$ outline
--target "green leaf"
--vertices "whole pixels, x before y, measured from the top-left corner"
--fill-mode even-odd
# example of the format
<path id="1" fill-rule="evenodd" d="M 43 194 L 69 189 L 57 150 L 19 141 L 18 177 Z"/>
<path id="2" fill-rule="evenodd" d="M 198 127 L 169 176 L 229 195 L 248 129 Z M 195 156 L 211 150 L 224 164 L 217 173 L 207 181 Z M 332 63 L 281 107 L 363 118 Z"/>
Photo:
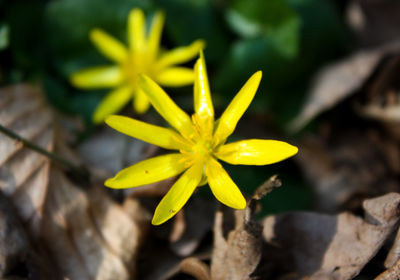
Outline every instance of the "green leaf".
<path id="1" fill-rule="evenodd" d="M 217 74 L 215 85 L 217 92 L 223 93 L 225 98 L 224 107 L 250 76 L 253 73 L 259 70 L 263 70 L 263 77 L 259 88 L 250 110 L 258 109 L 263 113 L 267 112 L 276 123 L 283 126 L 293 117 L 299 109 L 314 73 L 323 65 L 333 59 L 345 54 L 349 45 L 348 34 L 337 9 L 330 0 L 287 0 L 290 6 L 300 19 L 301 23 L 298 55 L 289 57 L 277 47 L 276 40 L 270 36 L 257 36 L 253 38 L 241 38 L 233 44 Z"/>
<path id="2" fill-rule="evenodd" d="M 291 7 L 287 4 L 285 0 L 246 0 L 248 1 L 235 0 L 226 14 L 227 20 L 231 28 L 237 33 L 244 38 L 254 38 L 264 36 L 269 39 L 282 54 L 287 57 L 295 57 L 298 51 L 299 39 L 300 19 Z"/>
<path id="3" fill-rule="evenodd" d="M 212 0 L 155 0 L 155 3 L 166 12 L 166 35 L 172 42 L 172 46 L 188 45 L 195 40 L 200 39 L 204 39 L 206 43 L 205 53 L 207 61 L 212 63 L 220 59 L 226 52 L 228 48 L 230 34 L 224 22 L 219 16 L 218 12 Z"/>
<path id="4" fill-rule="evenodd" d="M 73 72 L 86 66 L 104 64 L 110 63 L 103 57 L 102 57 L 89 39 L 89 34 L 92 29 L 96 28 L 100 28 L 122 41 L 126 42 L 126 27 L 128 15 L 131 9 L 135 7 L 139 7 L 149 11 L 151 2 L 143 0 L 116 0 L 111 2 L 106 0 L 59 0 L 49 2 L 46 8 L 45 14 L 47 39 L 55 57 L 56 67 L 66 78 Z"/>
<path id="5" fill-rule="evenodd" d="M 8 47 L 9 43 L 9 26 L 5 24 L 1 24 L 0 27 L 0 51 L 6 49 Z"/>

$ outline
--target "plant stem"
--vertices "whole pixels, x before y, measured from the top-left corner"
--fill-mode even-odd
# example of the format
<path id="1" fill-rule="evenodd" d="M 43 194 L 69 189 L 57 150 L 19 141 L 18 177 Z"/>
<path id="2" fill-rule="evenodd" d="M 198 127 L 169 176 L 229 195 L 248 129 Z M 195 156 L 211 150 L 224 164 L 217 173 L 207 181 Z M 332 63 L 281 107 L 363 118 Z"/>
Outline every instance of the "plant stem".
<path id="1" fill-rule="evenodd" d="M 66 167 L 73 173 L 77 175 L 82 178 L 88 178 L 88 172 L 86 169 L 77 166 L 68 160 L 39 146 L 32 142 L 24 138 L 12 131 L 5 127 L 1 125 L 0 126 L 0 132 L 6 135 L 11 138 L 21 142 L 26 147 L 34 151 L 47 157 L 52 160 L 57 162 L 60 163 Z"/>

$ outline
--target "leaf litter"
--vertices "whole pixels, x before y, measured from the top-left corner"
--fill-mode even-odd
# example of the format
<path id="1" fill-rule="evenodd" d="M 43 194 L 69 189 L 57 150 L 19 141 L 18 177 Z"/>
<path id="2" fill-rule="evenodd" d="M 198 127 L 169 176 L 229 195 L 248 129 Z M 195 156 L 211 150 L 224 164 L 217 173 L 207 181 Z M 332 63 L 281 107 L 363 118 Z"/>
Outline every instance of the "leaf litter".
<path id="1" fill-rule="evenodd" d="M 47 249 L 48 257 L 56 263 L 50 266 L 60 275 L 70 279 L 133 279 L 136 272 L 135 261 L 148 222 L 145 209 L 131 199 L 127 200 L 123 207 L 112 201 L 100 186 L 82 184 L 78 185 L 70 180 L 60 166 L 55 165 L 46 157 L 1 134 L 0 139 L 0 149 L 2 153 L 0 168 L 0 187 L 2 192 L 17 208 L 18 215 L 26 226 L 26 234 Z M 50 151 L 55 151 L 56 136 L 51 111 L 42 98 L 40 89 L 25 84 L 1 89 L 0 104 L 7 109 L 1 110 L 1 124 L 38 145 Z M 14 249 L 6 247 L 3 253 L 7 257 L 7 252 Z M 12 264 L 12 251 L 11 256 L 6 262 Z M 12 236 L 5 236 L 10 243 Z"/>
<path id="2" fill-rule="evenodd" d="M 293 279 L 304 277 L 311 279 L 350 279 L 359 273 L 376 254 L 398 226 L 400 194 L 392 193 L 372 199 L 363 200 L 362 205 L 365 212 L 364 220 L 348 212 L 332 215 L 307 212 L 295 212 L 266 217 L 261 223 L 256 219 L 258 201 L 274 188 L 280 185 L 279 179 L 272 177 L 254 193 L 245 211 L 217 210 L 213 226 L 209 218 L 215 210 L 210 203 L 199 196 L 175 220 L 172 228 L 166 230 L 170 237 L 164 240 L 171 245 L 157 263 L 164 269 L 153 269 L 153 277 L 149 278 L 150 274 L 142 279 L 163 279 L 181 275 L 190 275 L 198 279 L 273 279 L 277 273 Z M 143 257 L 140 248 L 153 240 L 149 224 L 151 215 L 142 204 L 144 198 L 159 197 L 163 192 L 134 193 L 124 197 L 123 204 L 116 203 L 103 187 L 95 183 L 72 181 L 62 168 L 45 157 L 2 135 L 0 146 L 3 152 L 1 167 L 1 189 L 7 200 L 17 207 L 17 218 L 13 217 L 12 211 L 0 211 L 15 232 L 2 239 L 2 258 L 7 264 L 1 272 L 3 276 L 9 275 L 17 264 L 24 260 L 32 275 L 57 272 L 71 279 L 134 279 L 139 269 Z M 18 132 L 29 140 L 49 150 L 57 150 L 59 140 L 53 140 L 57 136 L 51 118 L 52 112 L 41 98 L 40 89 L 30 86 L 23 85 L 3 89 L 0 104 L 17 108 L 8 113 L 2 109 L 1 124 Z M 388 270 L 378 277 L 396 274 L 398 238 L 396 238 L 386 264 Z M 33 261 L 32 255 L 41 255 L 46 260 L 51 259 L 53 271 L 47 272 L 44 265 Z M 214 233 L 212 246 L 199 254 L 212 229 Z M 21 97 L 31 105 L 14 105 Z M 39 250 L 31 244 L 32 240 L 41 244 L 45 250 Z M 12 238 L 17 238 L 16 247 L 6 246 Z M 38 122 L 33 123 L 25 117 L 30 118 L 34 113 Z M 68 153 L 68 148 L 59 149 L 62 154 Z M 333 151 L 337 155 L 346 155 L 345 152 Z M 332 154 L 316 158 L 333 158 Z M 19 164 L 24 164 L 25 168 L 15 168 Z M 340 172 L 326 170 L 327 174 Z M 311 145 L 313 152 L 318 145 Z M 150 258 L 156 253 L 148 252 Z M 379 189 L 383 193 L 389 189 Z M 205 204 L 208 211 L 202 210 Z M 173 184 L 172 179 L 166 186 Z M 309 176 L 315 178 L 315 173 Z"/>

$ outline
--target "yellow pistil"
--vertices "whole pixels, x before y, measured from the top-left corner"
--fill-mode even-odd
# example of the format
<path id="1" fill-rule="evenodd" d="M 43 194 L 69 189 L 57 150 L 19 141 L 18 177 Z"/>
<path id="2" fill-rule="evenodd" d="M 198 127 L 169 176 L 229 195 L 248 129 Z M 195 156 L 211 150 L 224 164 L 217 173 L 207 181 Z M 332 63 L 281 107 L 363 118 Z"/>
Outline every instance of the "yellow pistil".
<path id="1" fill-rule="evenodd" d="M 217 122 L 214 118 L 214 113 L 203 54 L 201 53 L 195 66 L 194 95 L 194 106 L 195 112 L 191 117 L 179 108 L 159 86 L 147 76 L 141 75 L 139 85 L 158 112 L 173 128 L 164 128 L 148 124 L 122 116 L 111 116 L 106 119 L 106 123 L 118 131 L 150 143 L 167 149 L 176 150 L 177 152 L 145 160 L 125 169 L 106 181 L 105 185 L 111 188 L 128 188 L 152 183 L 183 173 L 160 202 L 155 211 L 152 222 L 155 226 L 163 223 L 175 215 L 184 206 L 198 185 L 208 183 L 215 197 L 224 204 L 232 208 L 241 209 L 245 208 L 246 202 L 239 189 L 217 159 L 233 164 L 262 165 L 275 163 L 294 155 L 299 151 L 296 147 L 282 141 L 254 139 L 246 140 L 225 144 L 226 140 L 233 132 L 239 120 L 250 104 L 256 92 L 262 76 L 260 71 L 255 73 L 245 84 L 231 102 Z"/>
<path id="2" fill-rule="evenodd" d="M 98 106 L 93 115 L 93 121 L 100 124 L 108 115 L 116 113 L 121 109 L 133 98 L 133 107 L 137 113 L 144 113 L 148 110 L 150 103 L 145 93 L 139 87 L 139 75 L 144 74 L 150 77 L 161 85 L 175 87 L 193 84 L 194 74 L 192 69 L 184 67 L 178 67 L 177 65 L 193 59 L 204 46 L 204 41 L 198 40 L 186 47 L 182 47 L 160 53 L 160 43 L 162 30 L 164 22 L 164 14 L 160 12 L 156 13 L 152 22 L 149 34 L 146 34 L 146 20 L 143 11 L 139 9 L 132 9 L 129 15 L 127 27 L 128 47 L 116 39 L 99 29 L 91 30 L 90 39 L 102 54 L 116 64 L 111 66 L 99 66 L 81 70 L 70 76 L 71 84 L 83 89 L 114 88 Z"/>

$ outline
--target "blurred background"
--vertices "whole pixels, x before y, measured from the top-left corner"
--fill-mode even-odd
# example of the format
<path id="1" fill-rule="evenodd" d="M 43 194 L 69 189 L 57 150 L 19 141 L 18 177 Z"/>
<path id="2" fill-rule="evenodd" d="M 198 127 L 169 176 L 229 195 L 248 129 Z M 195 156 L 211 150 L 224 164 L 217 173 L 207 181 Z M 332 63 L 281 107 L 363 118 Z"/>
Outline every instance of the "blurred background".
<path id="1" fill-rule="evenodd" d="M 58 110 L 69 115 L 82 118 L 85 122 L 79 135 L 86 138 L 95 131 L 91 119 L 93 111 L 108 90 L 78 90 L 69 83 L 69 75 L 88 66 L 103 65 L 109 63 L 97 50 L 89 40 L 89 32 L 97 26 L 126 43 L 126 20 L 131 7 L 141 7 L 149 17 L 159 10 L 166 12 L 166 21 L 161 44 L 167 49 L 188 44 L 197 39 L 204 39 L 207 44 L 205 52 L 213 98 L 217 112 L 221 113 L 246 80 L 257 70 L 263 70 L 263 79 L 255 99 L 241 124 L 242 130 L 233 135 L 239 139 L 272 136 L 279 137 L 284 134 L 289 123 L 299 112 L 310 88 L 310 83 L 317 70 L 328 63 L 350 52 L 355 46 L 355 41 L 345 21 L 344 1 L 316 0 L 296 0 L 208 1 L 204 0 L 182 1 L 143 1 L 121 0 L 111 2 L 103 0 L 63 0 L 59 1 L 2 1 L 0 5 L 1 16 L 0 27 L 0 81 L 2 85 L 30 82 L 41 85 L 49 102 Z M 304 192 L 301 176 L 292 170 L 290 163 L 282 163 L 288 168 L 287 189 L 293 191 L 292 195 L 283 194 L 284 199 L 275 206 L 281 210 L 307 207 L 310 201 L 309 190 Z M 284 169 L 279 165 L 272 167 L 243 167 L 236 179 L 241 188 L 249 188 L 249 192 L 265 180 L 269 174 L 284 173 Z M 166 90 L 185 111 L 192 112 L 192 87 L 176 89 L 171 88 Z M 133 114 L 129 104 L 125 114 Z M 239 173 L 231 167 L 232 176 Z M 152 110 L 149 115 L 158 115 Z M 292 196 L 297 200 L 290 201 Z"/>
<path id="2" fill-rule="evenodd" d="M 309 210 L 331 213 L 346 210 L 361 213 L 361 200 L 392 191 L 400 191 L 400 154 L 399 150 L 400 129 L 400 75 L 400 2 L 395 0 L 193 0 L 51 0 L 0 0 L 0 86 L 6 86 L 27 83 L 37 85 L 43 90 L 46 100 L 62 118 L 57 119 L 64 130 L 67 145 L 78 153 L 98 184 L 121 169 L 160 151 L 141 142 L 116 133 L 102 125 L 96 126 L 90 121 L 94 110 L 108 90 L 80 90 L 69 84 L 69 76 L 80 69 L 109 63 L 95 48 L 89 39 L 89 32 L 94 28 L 101 28 L 126 44 L 126 21 L 130 10 L 135 7 L 143 9 L 149 20 L 159 10 L 165 11 L 166 19 L 162 37 L 162 46 L 168 49 L 189 44 L 198 38 L 206 41 L 205 55 L 213 100 L 217 115 L 221 113 L 240 88 L 255 71 L 263 70 L 263 77 L 255 98 L 229 141 L 247 138 L 268 138 L 286 141 L 299 147 L 299 154 L 292 159 L 270 166 L 224 166 L 242 191 L 249 195 L 269 177 L 277 173 L 284 185 L 263 199 L 259 217 L 294 210 Z M 161 190 L 147 193 L 133 190 L 110 192 L 115 200 L 121 202 L 127 197 L 138 196 L 151 214 L 165 187 Z M 180 88 L 166 88 L 172 99 L 187 112 L 193 112 L 192 86 Z M 152 108 L 143 116 L 136 116 L 129 104 L 120 114 L 163 125 L 163 121 Z M 208 188 L 200 188 L 200 199 L 213 200 Z M 187 207 L 201 208 L 196 201 Z M 205 234 L 197 239 L 199 245 L 208 230 L 204 229 Z M 192 67 L 193 61 L 184 66 Z M 155 238 L 162 239 L 159 232 Z"/>

